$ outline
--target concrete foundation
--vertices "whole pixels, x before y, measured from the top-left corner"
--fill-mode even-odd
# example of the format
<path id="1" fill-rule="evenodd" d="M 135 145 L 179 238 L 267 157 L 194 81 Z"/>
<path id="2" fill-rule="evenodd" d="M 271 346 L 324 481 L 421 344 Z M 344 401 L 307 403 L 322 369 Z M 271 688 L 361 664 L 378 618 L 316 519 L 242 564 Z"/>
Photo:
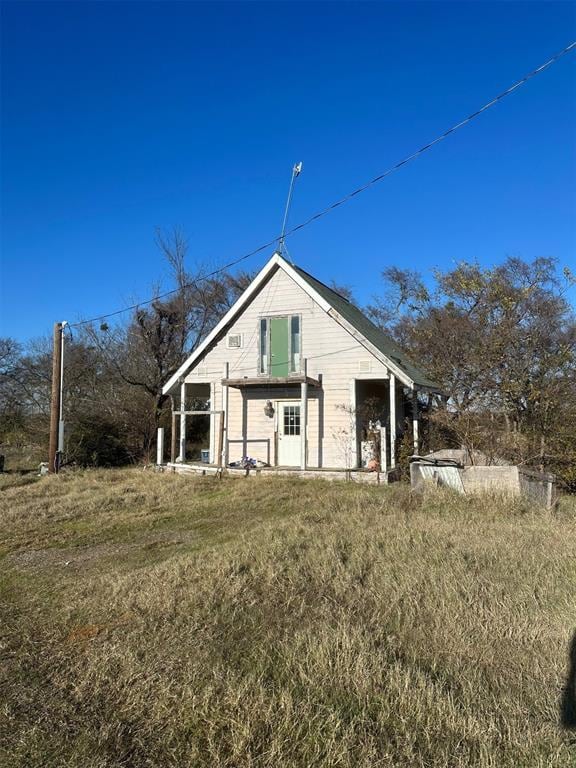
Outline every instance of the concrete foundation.
<path id="1" fill-rule="evenodd" d="M 527 498 L 533 503 L 548 509 L 552 508 L 556 499 L 554 475 L 539 472 L 515 465 L 502 466 L 494 465 L 481 466 L 477 465 L 463 467 L 435 465 L 425 461 L 415 461 L 410 464 L 411 484 L 413 489 L 418 489 L 431 481 L 436 485 L 448 486 L 467 494 L 487 493 Z"/>
<path id="2" fill-rule="evenodd" d="M 299 468 L 283 467 L 266 467 L 245 469 L 228 467 L 221 469 L 213 465 L 188 463 L 184 464 L 175 462 L 166 464 L 161 470 L 195 475 L 216 475 L 220 472 L 224 475 L 237 478 L 248 477 L 264 478 L 273 476 L 296 477 L 311 479 L 321 479 L 333 481 L 345 481 L 372 485 L 387 484 L 387 474 L 379 472 L 358 470 L 324 469 L 309 469 L 303 470 Z"/>

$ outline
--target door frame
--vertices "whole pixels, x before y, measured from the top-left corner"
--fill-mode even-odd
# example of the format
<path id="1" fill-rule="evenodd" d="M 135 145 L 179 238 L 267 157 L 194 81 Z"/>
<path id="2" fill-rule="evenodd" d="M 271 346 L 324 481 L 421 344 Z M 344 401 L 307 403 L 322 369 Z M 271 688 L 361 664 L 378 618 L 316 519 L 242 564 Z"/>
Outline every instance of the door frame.
<path id="1" fill-rule="evenodd" d="M 292 398 L 275 399 L 275 421 L 274 425 L 275 433 L 275 466 L 293 466 L 300 467 L 300 458 L 296 465 L 281 465 L 279 461 L 280 445 L 280 429 L 283 428 L 283 422 L 281 422 L 281 417 L 283 420 L 283 413 L 282 409 L 284 405 L 297 405 L 300 409 L 300 431 L 302 428 L 301 399 L 290 397 Z M 298 436 L 298 440 L 301 441 L 301 432 Z"/>
<path id="2" fill-rule="evenodd" d="M 286 319 L 288 327 L 288 377 L 301 375 L 302 371 L 302 366 L 303 354 L 302 350 L 303 336 L 303 317 L 302 312 L 281 312 L 277 314 L 262 314 L 258 319 L 258 325 L 257 329 L 258 339 L 258 364 L 256 369 L 259 376 L 273 378 L 271 372 L 272 361 L 271 356 L 271 321 L 277 319 Z M 293 317 L 298 317 L 299 329 L 299 345 L 297 370 L 291 371 L 293 355 L 291 322 Z M 261 339 L 262 329 L 261 322 L 266 320 L 266 343 L 265 370 L 262 370 Z"/>

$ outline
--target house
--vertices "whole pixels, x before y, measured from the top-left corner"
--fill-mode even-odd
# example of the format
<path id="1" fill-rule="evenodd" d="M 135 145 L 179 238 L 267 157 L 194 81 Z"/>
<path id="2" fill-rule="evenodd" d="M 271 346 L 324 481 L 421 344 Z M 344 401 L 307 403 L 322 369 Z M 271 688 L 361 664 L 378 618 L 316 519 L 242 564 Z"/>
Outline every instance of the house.
<path id="1" fill-rule="evenodd" d="M 414 452 L 418 451 L 418 393 L 441 391 L 408 357 L 351 302 L 276 252 L 209 335 L 165 385 L 162 392 L 173 397 L 173 436 L 170 466 L 191 469 L 196 466 L 186 454 L 186 421 L 206 412 L 194 410 L 193 403 L 209 402 L 210 434 L 209 465 L 226 466 L 247 456 L 272 467 L 305 470 L 355 470 L 366 460 L 366 420 L 361 417 L 365 403 L 379 404 L 378 418 L 371 423 L 372 434 L 380 432 L 383 445 L 382 464 L 394 468 L 396 438 L 408 417 L 412 422 Z M 180 439 L 176 441 L 177 421 L 180 426 Z"/>

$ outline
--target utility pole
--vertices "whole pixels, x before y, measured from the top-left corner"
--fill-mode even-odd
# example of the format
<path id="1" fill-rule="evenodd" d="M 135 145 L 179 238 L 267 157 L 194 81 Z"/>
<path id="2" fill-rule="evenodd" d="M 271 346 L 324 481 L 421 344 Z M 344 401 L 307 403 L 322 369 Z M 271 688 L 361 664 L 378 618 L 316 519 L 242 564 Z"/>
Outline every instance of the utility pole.
<path id="1" fill-rule="evenodd" d="M 64 375 L 65 341 L 65 335 L 64 330 L 68 323 L 66 320 L 61 323 L 61 345 L 60 349 L 61 349 L 59 397 L 59 414 L 58 437 L 58 445 L 57 449 L 58 455 L 58 470 L 62 463 L 64 452 L 64 427 L 65 427 L 63 418 L 64 400 Z"/>
<path id="2" fill-rule="evenodd" d="M 53 339 L 52 382 L 51 397 L 50 420 L 49 454 L 48 467 L 50 473 L 57 473 L 59 469 L 59 465 L 60 457 L 58 452 L 59 432 L 59 424 L 61 412 L 61 375 L 62 353 L 63 323 L 54 323 Z"/>

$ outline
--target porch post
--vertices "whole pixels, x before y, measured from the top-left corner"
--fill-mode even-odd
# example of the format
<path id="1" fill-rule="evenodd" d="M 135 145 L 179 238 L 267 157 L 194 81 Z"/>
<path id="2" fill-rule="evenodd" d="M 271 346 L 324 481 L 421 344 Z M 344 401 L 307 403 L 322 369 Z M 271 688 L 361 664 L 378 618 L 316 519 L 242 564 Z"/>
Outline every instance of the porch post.
<path id="1" fill-rule="evenodd" d="M 228 457 L 229 450 L 228 439 L 228 432 L 229 390 L 228 385 L 223 385 L 222 395 L 223 421 L 224 426 L 223 430 L 223 463 L 224 467 L 227 467 L 229 458 Z M 224 365 L 224 379 L 229 379 L 229 364 L 227 361 Z"/>
<path id="2" fill-rule="evenodd" d="M 389 377 L 389 407 L 390 429 L 390 467 L 394 468 L 396 464 L 396 457 L 395 453 L 396 445 L 396 400 L 395 375 L 390 372 Z"/>
<path id="3" fill-rule="evenodd" d="M 216 453 L 216 462 L 217 466 L 221 471 L 223 464 L 222 465 L 223 456 L 223 447 L 224 425 L 224 419 L 225 415 L 223 410 L 219 411 L 218 426 L 218 433 Z"/>
<path id="4" fill-rule="evenodd" d="M 412 392 L 412 413 L 413 435 L 413 451 L 414 455 L 418 455 L 419 449 L 419 426 L 418 405 L 418 401 L 417 390 L 414 388 Z"/>
<path id="5" fill-rule="evenodd" d="M 352 378 L 350 381 L 350 454 L 346 461 L 349 466 L 346 466 L 346 469 L 356 469 L 358 466 L 358 448 L 357 425 L 357 407 L 356 384 L 356 379 Z"/>
<path id="6" fill-rule="evenodd" d="M 176 425 L 177 423 L 176 418 L 174 397 L 170 395 L 172 416 L 171 423 L 171 436 L 170 457 L 170 461 L 173 465 L 176 459 L 176 448 L 177 444 Z"/>
<path id="7" fill-rule="evenodd" d="M 215 427 L 216 421 L 214 412 L 216 409 L 216 385 L 213 381 L 210 385 L 210 407 L 209 426 L 210 430 L 209 439 L 209 447 L 210 463 L 214 464 L 214 463 L 218 464 L 219 460 L 216 454 L 217 449 L 216 446 L 216 440 Z"/>
<path id="8" fill-rule="evenodd" d="M 186 417 L 184 413 L 186 409 L 186 385 L 184 380 L 182 380 L 180 390 L 180 431 L 179 452 L 178 461 L 183 463 L 185 462 L 186 444 Z"/>
<path id="9" fill-rule="evenodd" d="M 307 375 L 307 360 L 303 359 L 303 366 L 304 380 L 301 384 L 301 396 L 300 419 L 301 452 L 301 469 L 305 471 L 307 459 L 306 455 L 307 443 L 307 398 L 308 384 L 306 379 Z"/>
<path id="10" fill-rule="evenodd" d="M 163 464 L 164 448 L 164 427 L 159 427 L 157 431 L 157 460 L 156 462 L 159 467 Z"/>
<path id="11" fill-rule="evenodd" d="M 380 426 L 380 470 L 385 476 L 388 468 L 387 463 L 387 440 L 386 427 Z"/>

